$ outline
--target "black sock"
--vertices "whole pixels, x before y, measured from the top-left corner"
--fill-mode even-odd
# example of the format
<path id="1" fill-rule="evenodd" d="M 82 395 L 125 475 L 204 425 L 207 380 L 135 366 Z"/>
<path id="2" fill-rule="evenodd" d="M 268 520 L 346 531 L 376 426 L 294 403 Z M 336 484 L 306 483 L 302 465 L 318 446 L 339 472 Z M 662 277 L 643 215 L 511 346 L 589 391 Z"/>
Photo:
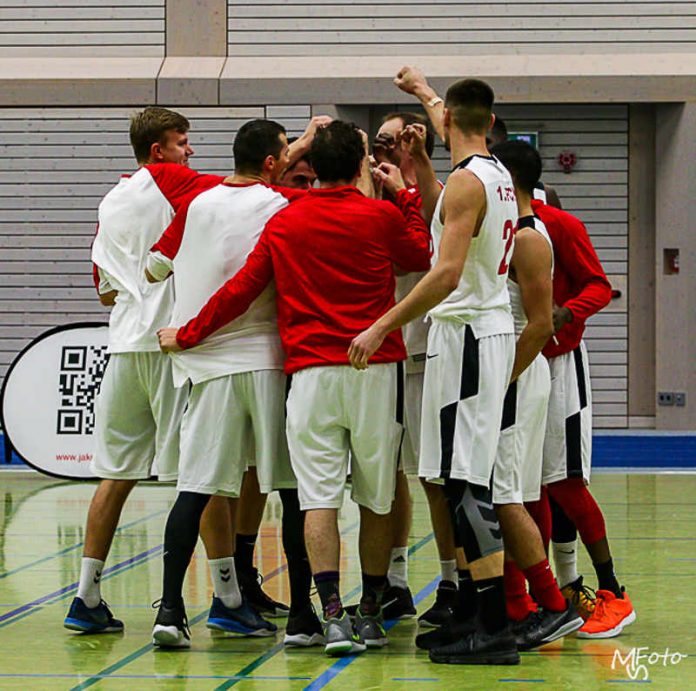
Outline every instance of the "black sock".
<path id="1" fill-rule="evenodd" d="M 552 521 L 552 541 L 558 543 L 568 543 L 577 540 L 577 530 L 575 525 L 566 514 L 558 503 L 549 495 L 549 501 L 551 509 Z"/>
<path id="2" fill-rule="evenodd" d="M 339 571 L 325 571 L 314 574 L 314 581 L 321 601 L 325 619 L 333 617 L 340 616 L 343 610 L 342 604 L 340 599 L 339 584 Z"/>
<path id="3" fill-rule="evenodd" d="M 458 618 L 465 619 L 475 616 L 477 609 L 477 603 L 476 590 L 469 569 L 458 569 Z"/>
<path id="4" fill-rule="evenodd" d="M 379 614 L 381 607 L 384 592 L 388 584 L 386 575 L 376 576 L 367 574 L 363 572 L 362 577 L 362 581 L 363 591 L 359 606 L 362 614 L 373 616 Z"/>
<path id="5" fill-rule="evenodd" d="M 235 566 L 238 577 L 245 575 L 248 577 L 253 574 L 253 558 L 255 546 L 258 534 L 249 535 L 237 534 L 235 540 Z"/>
<path id="6" fill-rule="evenodd" d="M 282 527 L 282 539 L 288 565 L 288 572 L 291 598 L 289 616 L 295 616 L 311 604 L 310 593 L 312 576 L 304 540 L 304 513 L 300 509 L 297 489 L 281 489 L 279 492 L 283 506 Z"/>
<path id="7" fill-rule="evenodd" d="M 508 624 L 503 576 L 476 581 L 475 586 L 478 603 L 478 619 L 486 633 L 493 634 L 505 629 Z"/>
<path id="8" fill-rule="evenodd" d="M 598 589 L 607 590 L 611 592 L 617 597 L 623 599 L 623 595 L 614 571 L 613 560 L 610 558 L 607 562 L 593 564 L 598 580 Z"/>
<path id="9" fill-rule="evenodd" d="M 185 575 L 193 554 L 198 537 L 201 516 L 211 496 L 189 492 L 180 492 L 169 514 L 165 528 L 164 545 L 164 566 L 162 604 L 168 607 L 174 607 L 183 606 L 182 592 Z"/>

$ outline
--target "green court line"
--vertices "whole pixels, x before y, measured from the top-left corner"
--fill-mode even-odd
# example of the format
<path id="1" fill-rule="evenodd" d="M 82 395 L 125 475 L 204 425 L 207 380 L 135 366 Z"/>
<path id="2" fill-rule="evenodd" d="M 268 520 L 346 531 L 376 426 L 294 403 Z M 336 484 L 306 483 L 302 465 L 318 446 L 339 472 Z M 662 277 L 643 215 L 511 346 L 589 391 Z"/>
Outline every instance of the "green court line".
<path id="1" fill-rule="evenodd" d="M 84 683 L 72 688 L 71 691 L 77 691 L 93 685 L 103 678 L 124 667 L 154 648 L 151 643 L 142 647 L 91 677 Z M 276 645 L 251 663 L 243 668 L 237 675 L 227 678 L 228 685 L 221 688 L 227 688 L 249 677 L 245 675 L 255 669 L 279 652 L 283 647 L 282 643 Z M 191 627 L 203 619 L 210 609 L 206 609 L 194 617 L 190 622 Z M 288 564 L 284 564 L 265 579 L 268 581 L 286 570 Z M 359 526 L 359 522 L 356 521 L 345 528 L 342 535 L 346 536 Z M 429 540 L 425 538 L 417 544 L 421 546 Z M 189 654 L 187 651 L 180 654 Z M 432 533 L 428 538 L 433 538 Z M 274 651 L 271 656 L 270 651 Z"/>
<path id="2" fill-rule="evenodd" d="M 77 549 L 84 545 L 84 541 L 81 541 L 49 555 L 43 557 L 7 572 L 0 573 L 0 580 L 25 570 L 32 567 L 61 556 Z M 115 535 L 140 523 L 148 521 L 167 512 L 168 508 L 158 511 L 120 526 L 116 530 Z"/>

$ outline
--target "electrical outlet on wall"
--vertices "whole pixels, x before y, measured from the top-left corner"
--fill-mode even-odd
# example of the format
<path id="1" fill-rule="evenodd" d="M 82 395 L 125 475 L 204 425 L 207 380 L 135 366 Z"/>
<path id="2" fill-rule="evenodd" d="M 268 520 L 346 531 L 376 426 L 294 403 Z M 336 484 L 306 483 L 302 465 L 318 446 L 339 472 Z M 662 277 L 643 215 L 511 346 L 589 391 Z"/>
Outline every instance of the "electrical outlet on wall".
<path id="1" fill-rule="evenodd" d="M 673 406 L 675 402 L 675 397 L 673 392 L 658 392 L 658 405 L 663 406 Z"/>

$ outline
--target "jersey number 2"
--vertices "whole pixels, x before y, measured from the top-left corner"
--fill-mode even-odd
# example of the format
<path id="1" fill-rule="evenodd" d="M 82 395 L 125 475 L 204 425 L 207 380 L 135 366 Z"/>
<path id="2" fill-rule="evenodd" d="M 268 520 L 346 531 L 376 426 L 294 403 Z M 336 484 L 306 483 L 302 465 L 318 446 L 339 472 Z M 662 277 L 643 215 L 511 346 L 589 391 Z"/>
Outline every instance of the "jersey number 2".
<path id="1" fill-rule="evenodd" d="M 511 220 L 507 219 L 505 222 L 503 229 L 503 239 L 505 242 L 504 254 L 498 269 L 498 275 L 502 275 L 507 274 L 509 267 L 510 252 L 514 241 L 515 227 Z"/>

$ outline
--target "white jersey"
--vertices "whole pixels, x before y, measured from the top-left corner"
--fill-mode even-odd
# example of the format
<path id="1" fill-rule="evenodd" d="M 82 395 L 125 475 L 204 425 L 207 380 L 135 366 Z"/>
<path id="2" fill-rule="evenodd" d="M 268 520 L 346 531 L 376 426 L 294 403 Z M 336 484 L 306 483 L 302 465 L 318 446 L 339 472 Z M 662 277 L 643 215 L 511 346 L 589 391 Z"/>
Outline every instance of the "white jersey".
<path id="1" fill-rule="evenodd" d="M 429 316 L 434 319 L 454 320 L 470 324 L 477 338 L 498 334 L 514 333 L 514 326 L 510 308 L 507 281 L 508 268 L 514 245 L 514 231 L 517 219 L 517 209 L 512 180 L 506 168 L 493 156 L 473 155 L 455 167 L 468 170 L 478 178 L 485 188 L 486 200 L 486 212 L 477 236 L 472 239 L 458 286 L 447 298 L 429 312 Z M 441 215 L 443 200 L 446 193 L 446 187 L 441 194 L 435 210 L 431 226 L 434 247 L 433 266 L 437 262 L 443 230 Z"/>
<path id="2" fill-rule="evenodd" d="M 238 186 L 222 184 L 199 195 L 189 206 L 181 246 L 173 261 L 176 300 L 171 325 L 182 326 L 195 316 L 217 290 L 243 267 L 248 256 L 255 246 L 268 220 L 288 204 L 286 198 L 263 184 L 242 185 Z M 254 301 L 247 312 L 211 335 L 196 347 L 173 355 L 174 386 L 183 386 L 188 379 L 194 384 L 227 375 L 254 371 L 283 368 L 284 358 L 277 327 L 275 288 L 272 284 Z"/>
<path id="3" fill-rule="evenodd" d="M 101 281 L 100 292 L 106 292 L 111 289 L 119 291 L 110 316 L 109 352 L 159 351 L 156 330 L 168 325 L 173 305 L 173 286 L 166 284 L 150 284 L 146 281 L 144 271 L 149 248 L 157 241 L 174 216 L 174 210 L 147 168 L 141 168 L 131 176 L 123 176 L 119 182 L 104 198 L 100 204 L 98 213 L 99 227 L 92 249 L 92 260 L 98 266 Z"/>
<path id="4" fill-rule="evenodd" d="M 519 336 L 527 325 L 528 320 L 523 306 L 521 292 L 518 283 L 510 277 L 508 277 L 508 287 L 510 299 L 510 304 L 513 317 L 516 336 Z M 517 230 L 528 227 L 532 228 L 541 234 L 547 241 L 551 248 L 553 257 L 553 245 L 543 222 L 536 216 L 527 216 L 519 219 Z M 553 276 L 553 258 L 552 265 L 551 273 Z"/>

